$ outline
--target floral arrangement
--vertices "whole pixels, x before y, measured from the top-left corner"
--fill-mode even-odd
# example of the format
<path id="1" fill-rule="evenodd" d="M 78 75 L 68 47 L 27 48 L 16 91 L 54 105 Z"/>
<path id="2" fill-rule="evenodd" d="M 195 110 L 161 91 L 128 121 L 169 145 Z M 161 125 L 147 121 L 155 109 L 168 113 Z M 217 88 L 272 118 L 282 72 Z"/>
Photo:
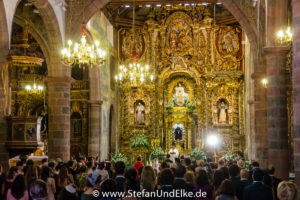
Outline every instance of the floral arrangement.
<path id="1" fill-rule="evenodd" d="M 192 101 L 187 100 L 185 104 L 186 107 L 191 110 L 194 109 L 196 108 L 194 107 L 196 107 L 194 102 Z"/>
<path id="2" fill-rule="evenodd" d="M 115 164 L 116 162 L 121 161 L 125 163 L 125 164 L 127 163 L 127 159 L 125 155 L 119 152 L 114 153 L 110 154 L 110 159 L 111 163 Z"/>
<path id="3" fill-rule="evenodd" d="M 222 159 L 227 160 L 225 161 L 235 160 L 237 158 L 237 154 L 232 152 L 232 151 L 229 150 L 226 154 L 223 155 Z"/>
<path id="4" fill-rule="evenodd" d="M 174 107 L 175 105 L 173 100 L 171 101 L 170 101 L 164 106 L 168 109 L 170 109 Z"/>
<path id="5" fill-rule="evenodd" d="M 191 159 L 192 158 L 195 158 L 197 160 L 202 160 L 206 158 L 206 154 L 200 149 L 198 148 L 194 148 L 190 154 Z"/>
<path id="6" fill-rule="evenodd" d="M 132 143 L 131 147 L 134 148 L 148 148 L 150 145 L 148 138 L 143 134 L 138 134 L 140 135 L 135 136 L 132 142 Z"/>
<path id="7" fill-rule="evenodd" d="M 166 155 L 162 148 L 161 147 L 158 147 L 154 148 L 150 155 L 150 159 L 152 160 L 156 158 L 162 157 L 165 158 L 166 156 Z"/>

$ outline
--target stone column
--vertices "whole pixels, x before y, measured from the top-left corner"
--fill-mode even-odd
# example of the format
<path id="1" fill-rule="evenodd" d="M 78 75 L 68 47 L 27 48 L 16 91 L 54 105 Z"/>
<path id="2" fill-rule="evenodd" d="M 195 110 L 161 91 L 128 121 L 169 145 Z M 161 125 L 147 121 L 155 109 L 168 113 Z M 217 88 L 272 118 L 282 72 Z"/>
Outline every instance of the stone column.
<path id="1" fill-rule="evenodd" d="M 9 83 L 4 80 L 9 77 L 8 73 L 4 73 L 4 76 L 2 77 L 0 76 L 0 166 L 1 164 L 3 166 L 4 170 L 8 170 L 9 164 L 8 162 L 9 156 L 5 146 L 5 144 L 7 140 L 7 123 L 5 113 L 5 106 L 7 102 L 5 101 L 10 100 L 5 98 L 8 96 L 5 96 L 9 94 L 7 92 L 8 87 L 5 87 L 5 81 L 7 84 Z M 4 61 L 5 62 L 0 62 L 0 75 L 1 75 L 4 71 L 6 67 L 7 63 Z"/>
<path id="2" fill-rule="evenodd" d="M 279 177 L 286 180 L 289 176 L 289 164 L 288 141 L 288 128 L 287 115 L 286 74 L 285 72 L 286 68 L 286 57 L 288 52 L 290 48 L 286 47 L 279 46 L 275 47 L 267 47 L 264 49 L 266 61 L 268 82 L 267 89 L 267 113 L 268 135 L 268 144 L 269 148 L 268 151 L 269 165 L 273 165 L 276 169 L 275 174 Z"/>
<path id="3" fill-rule="evenodd" d="M 292 28 L 294 36 L 293 37 L 293 67 L 292 65 L 293 72 L 292 70 L 293 78 L 293 121 L 294 149 L 294 168 L 296 177 L 295 180 L 299 190 L 300 188 L 300 77 L 300 25 L 299 21 L 300 17 L 300 1 L 298 0 L 293 0 L 292 2 L 293 24 L 293 28 Z"/>
<path id="4" fill-rule="evenodd" d="M 50 159 L 60 158 L 64 161 L 70 160 L 70 92 L 71 84 L 74 80 L 69 77 L 46 77 L 45 80 L 47 82 L 48 92 L 48 116 L 49 114 L 48 121 L 49 126 L 48 128 L 49 132 L 48 139 L 48 155 Z"/>
<path id="5" fill-rule="evenodd" d="M 101 130 L 101 109 L 102 101 L 90 100 L 88 101 L 89 105 L 89 127 L 88 146 L 88 154 L 92 156 L 100 156 L 100 152 L 101 146 L 100 148 Z"/>

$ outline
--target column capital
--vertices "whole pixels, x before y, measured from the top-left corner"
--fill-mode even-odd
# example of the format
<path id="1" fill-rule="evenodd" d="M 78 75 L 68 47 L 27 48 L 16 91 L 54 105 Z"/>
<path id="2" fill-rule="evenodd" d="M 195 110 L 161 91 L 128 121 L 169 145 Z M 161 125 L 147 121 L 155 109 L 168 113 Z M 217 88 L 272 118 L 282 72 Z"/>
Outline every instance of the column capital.
<path id="1" fill-rule="evenodd" d="M 266 46 L 265 48 L 264 46 L 264 51 L 265 55 L 286 55 L 291 49 L 291 47 L 289 46 Z"/>
<path id="2" fill-rule="evenodd" d="M 76 82 L 74 81 L 76 80 L 71 77 L 54 77 L 48 76 L 44 78 L 44 81 L 48 83 L 71 83 Z"/>
<path id="3" fill-rule="evenodd" d="M 92 106 L 101 106 L 103 103 L 103 101 L 99 100 L 88 100 L 88 104 Z"/>

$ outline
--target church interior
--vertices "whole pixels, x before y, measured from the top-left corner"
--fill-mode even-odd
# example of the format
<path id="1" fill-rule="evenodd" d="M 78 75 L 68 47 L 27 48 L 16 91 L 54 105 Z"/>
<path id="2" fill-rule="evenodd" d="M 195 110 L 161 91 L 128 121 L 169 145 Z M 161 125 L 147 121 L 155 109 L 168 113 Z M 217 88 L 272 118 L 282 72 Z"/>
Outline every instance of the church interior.
<path id="1" fill-rule="evenodd" d="M 221 158 L 241 152 L 249 163 L 256 161 L 263 167 L 275 166 L 275 176 L 288 180 L 293 179 L 300 188 L 300 78 L 300 36 L 300 1 L 296 0 L 83 0 L 0 0 L 0 164 L 6 170 L 23 157 L 29 157 L 38 163 L 44 158 L 51 159 L 60 158 L 65 161 L 82 157 L 97 157 L 102 161 L 122 158 L 132 165 L 140 155 L 145 163 L 153 163 L 153 159 L 168 154 L 174 146 L 182 157 L 200 153 L 216 162 Z"/>

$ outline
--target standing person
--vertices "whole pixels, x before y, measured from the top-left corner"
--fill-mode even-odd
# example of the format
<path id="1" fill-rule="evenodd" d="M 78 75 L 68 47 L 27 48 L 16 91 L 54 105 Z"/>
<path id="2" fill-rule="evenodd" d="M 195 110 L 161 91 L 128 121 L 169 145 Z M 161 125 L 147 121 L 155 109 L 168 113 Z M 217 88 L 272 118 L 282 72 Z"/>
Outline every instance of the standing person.
<path id="1" fill-rule="evenodd" d="M 117 163 L 116 161 L 115 168 L 115 180 L 117 184 L 117 188 L 119 192 L 124 192 L 125 179 L 124 175 L 125 171 L 125 166 L 124 162 L 120 161 L 118 161 Z"/>
<path id="2" fill-rule="evenodd" d="M 60 196 L 59 195 L 64 188 L 68 185 L 68 181 L 69 177 L 68 172 L 68 168 L 65 166 L 64 166 L 60 169 L 59 174 L 57 178 L 57 185 L 56 196 Z"/>
<path id="3" fill-rule="evenodd" d="M 196 178 L 196 183 L 194 188 L 194 192 L 202 192 L 200 193 L 206 192 L 206 197 L 197 197 L 196 200 L 212 200 L 213 198 L 213 190 L 214 190 L 213 186 L 209 184 L 209 181 L 208 176 L 205 170 L 200 170 L 197 175 Z"/>
<path id="4" fill-rule="evenodd" d="M 271 188 L 263 183 L 264 172 L 260 169 L 258 168 L 253 171 L 253 179 L 254 181 L 252 185 L 247 186 L 244 190 L 243 195 L 243 199 L 246 200 L 273 200 L 273 193 Z"/>
<path id="5" fill-rule="evenodd" d="M 227 179 L 225 179 L 221 184 L 219 188 L 216 193 L 217 195 L 216 194 L 216 199 L 214 200 L 238 200 L 236 196 L 235 197 L 235 192 L 233 186 L 229 180 Z"/>
<path id="6" fill-rule="evenodd" d="M 235 164 L 234 164 L 229 167 L 229 171 L 230 179 L 229 179 L 234 189 L 235 193 L 235 194 L 239 200 L 243 200 L 243 184 L 239 178 L 240 172 L 240 171 L 239 167 Z"/>
<path id="7" fill-rule="evenodd" d="M 9 190 L 8 188 L 7 196 L 7 200 L 27 200 L 29 199 L 28 192 L 26 189 L 25 185 L 25 181 L 24 176 L 20 174 L 21 175 L 17 175 L 12 184 L 11 188 Z"/>
<path id="8" fill-rule="evenodd" d="M 17 174 L 17 168 L 15 167 L 11 167 L 8 174 L 7 178 L 5 180 L 4 184 L 2 186 L 1 193 L 4 198 L 5 200 L 6 198 L 6 196 L 8 191 L 11 187 L 14 180 Z"/>
<path id="9" fill-rule="evenodd" d="M 215 191 L 216 193 L 218 189 L 223 181 L 224 180 L 225 180 L 223 173 L 221 170 L 217 170 L 214 172 L 213 179 L 213 184 Z"/>
<path id="10" fill-rule="evenodd" d="M 142 162 L 142 157 L 140 156 L 137 157 L 137 161 L 134 165 L 135 170 L 136 168 L 137 174 L 137 178 L 140 176 L 139 171 L 138 171 L 140 167 L 144 166 L 144 164 Z"/>
<path id="11" fill-rule="evenodd" d="M 112 178 L 113 176 L 113 165 L 109 162 L 105 162 L 105 169 L 108 173 L 109 174 L 109 178 Z"/>
<path id="12" fill-rule="evenodd" d="M 56 192 L 56 187 L 54 178 L 50 177 L 50 175 L 51 171 L 49 167 L 42 167 L 41 172 L 41 179 L 46 182 L 47 186 L 48 196 L 48 200 L 55 200 L 55 196 L 54 195 Z"/>
<path id="13" fill-rule="evenodd" d="M 37 167 L 35 167 L 32 165 L 28 165 L 28 167 L 25 174 L 25 185 L 27 189 L 31 189 L 29 188 L 31 183 L 36 180 L 38 179 L 38 171 Z"/>
<path id="14" fill-rule="evenodd" d="M 171 160 L 175 161 L 176 158 L 179 158 L 179 152 L 176 148 L 176 144 L 174 143 L 172 143 L 172 147 L 169 152 Z"/>
<path id="15" fill-rule="evenodd" d="M 6 178 L 4 171 L 3 173 L 3 168 L 1 164 L 0 167 L 0 199 L 4 198 L 3 197 L 2 193 L 1 190 L 2 192 L 2 187 L 4 187 L 4 185 Z"/>
<path id="16" fill-rule="evenodd" d="M 154 191 L 154 190 L 156 183 L 156 178 L 154 169 L 150 166 L 144 166 L 142 172 L 141 177 L 140 190 L 146 190 L 148 192 Z"/>

